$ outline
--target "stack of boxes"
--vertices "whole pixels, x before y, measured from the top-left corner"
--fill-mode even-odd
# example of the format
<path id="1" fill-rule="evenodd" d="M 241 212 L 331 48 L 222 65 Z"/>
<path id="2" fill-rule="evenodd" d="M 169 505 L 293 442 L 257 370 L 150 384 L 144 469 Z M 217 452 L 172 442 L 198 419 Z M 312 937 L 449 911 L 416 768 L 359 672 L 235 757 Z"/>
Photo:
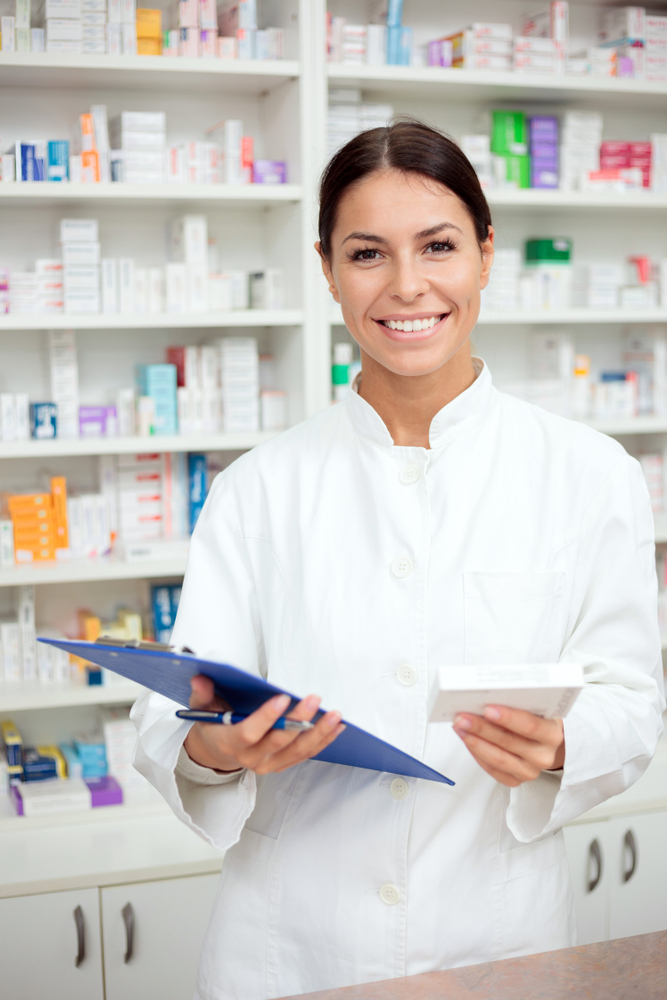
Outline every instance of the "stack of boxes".
<path id="1" fill-rule="evenodd" d="M 645 44 L 646 48 L 645 65 L 645 72 L 647 80 L 663 82 L 667 81 L 667 16 L 654 14 L 647 12 L 645 16 Z"/>
<path id="2" fill-rule="evenodd" d="M 335 88 L 330 91 L 327 124 L 327 136 L 328 152 L 330 156 L 361 131 L 373 128 L 387 126 L 393 118 L 394 110 L 393 105 L 362 102 L 361 90 L 352 88 Z"/>
<path id="3" fill-rule="evenodd" d="M 60 243 L 63 265 L 64 307 L 66 313 L 100 313 L 100 250 L 98 221 L 90 219 L 63 219 L 60 223 Z"/>
<path id="4" fill-rule="evenodd" d="M 30 422 L 28 393 L 0 393 L 0 440 L 7 441 L 26 440 L 30 438 Z"/>
<path id="5" fill-rule="evenodd" d="M 139 397 L 138 406 L 140 415 L 144 407 L 149 408 L 148 400 L 152 400 L 152 433 L 156 435 L 172 435 L 177 433 L 178 424 L 177 419 L 177 389 L 176 366 L 172 364 L 147 364 L 137 366 L 136 373 L 137 388 Z"/>
<path id="6" fill-rule="evenodd" d="M 612 309 L 619 306 L 619 291 L 623 283 L 623 268 L 621 264 L 588 264 L 576 274 L 573 289 L 573 305 L 599 309 Z"/>
<path id="7" fill-rule="evenodd" d="M 512 310 L 519 307 L 519 286 L 522 262 L 520 250 L 511 248 L 500 248 L 495 250 L 493 266 L 491 270 L 488 285 L 482 292 L 482 301 L 483 307 L 493 310 Z"/>
<path id="8" fill-rule="evenodd" d="M 106 54 L 107 50 L 107 25 L 106 0 L 81 0 L 82 44 L 82 53 L 94 55 Z"/>
<path id="9" fill-rule="evenodd" d="M 51 561 L 59 557 L 69 546 L 68 516 L 66 483 L 63 477 L 52 477 L 51 482 L 51 492 L 46 492 L 31 494 L 8 494 L 2 499 L 12 523 L 14 552 L 15 561 L 19 563 L 29 563 L 37 561 Z"/>
<path id="10" fill-rule="evenodd" d="M 537 14 L 525 19 L 521 38 L 515 39 L 514 52 L 514 69 L 520 71 L 565 74 L 567 66 L 567 52 L 569 36 L 569 5 L 567 0 L 551 0 L 546 9 Z"/>
<path id="11" fill-rule="evenodd" d="M 599 35 L 601 47 L 612 50 L 616 58 L 618 75 L 630 75 L 641 78 L 647 76 L 646 39 L 646 22 L 645 9 L 640 7 L 625 7 L 605 12 L 601 16 L 601 24 Z M 625 63 L 629 63 L 629 72 L 626 73 Z"/>
<path id="12" fill-rule="evenodd" d="M 453 49 L 452 58 L 452 65 L 457 68 L 468 69 L 484 69 L 500 71 L 508 71 L 512 69 L 512 28 L 510 24 L 476 22 L 465 30 L 449 36 L 445 39 L 451 41 Z"/>
<path id="13" fill-rule="evenodd" d="M 51 402 L 57 406 L 57 426 L 58 438 L 76 438 L 79 433 L 79 420 L 78 371 L 75 331 L 61 331 L 55 330 L 48 333 L 51 380 Z"/>
<path id="14" fill-rule="evenodd" d="M 125 542 L 163 538 L 163 469 L 160 455 L 117 455 L 117 466 L 116 481 L 119 537 Z"/>
<path id="15" fill-rule="evenodd" d="M 166 140 L 166 116 L 164 112 L 135 112 L 125 111 L 110 121 L 111 161 L 111 180 L 130 183 L 158 184 L 164 182 L 164 175 Z"/>
<path id="16" fill-rule="evenodd" d="M 175 219 L 170 226 L 170 243 L 169 247 L 170 261 L 166 268 L 166 304 L 168 312 L 205 312 L 208 308 L 208 234 L 206 216 L 188 215 Z"/>
<path id="17" fill-rule="evenodd" d="M 219 340 L 220 358 L 220 375 L 224 430 L 228 433 L 253 432 L 259 430 L 259 359 L 256 339 L 249 337 L 227 337 Z"/>
<path id="18" fill-rule="evenodd" d="M 559 187 L 564 190 L 575 190 L 581 187 L 582 180 L 589 171 L 599 171 L 600 162 L 599 155 L 603 125 L 602 116 L 599 112 L 579 111 L 566 111 L 564 117 L 561 136 L 560 155 L 560 174 Z"/>
<path id="19" fill-rule="evenodd" d="M 44 0 L 43 13 L 46 29 L 46 51 L 73 54 L 81 54 L 83 50 L 83 41 L 81 0 Z"/>
<path id="20" fill-rule="evenodd" d="M 144 788 L 147 784 L 147 779 L 132 766 L 132 758 L 137 740 L 137 732 L 127 709 L 112 708 L 102 710 L 102 729 L 105 745 L 108 774 L 115 778 L 122 788 L 125 796 L 128 791 L 135 788 Z"/>
<path id="21" fill-rule="evenodd" d="M 412 61 L 413 43 L 413 29 L 402 24 L 403 0 L 371 0 L 368 24 L 349 23 L 346 18 L 327 15 L 327 52 L 329 61 L 357 65 L 363 64 L 376 65 L 410 65 Z"/>
<path id="22" fill-rule="evenodd" d="M 168 347 L 167 360 L 176 367 L 177 375 L 178 424 L 180 433 L 214 433 L 220 429 L 221 411 L 219 380 L 219 350 L 215 345 Z"/>
<path id="23" fill-rule="evenodd" d="M 651 182 L 651 160 L 652 146 L 651 142 L 603 141 L 600 147 L 600 171 L 604 172 L 634 169 L 641 171 L 640 185 L 649 189 Z"/>
<path id="24" fill-rule="evenodd" d="M 98 558 L 110 552 L 112 542 L 109 513 L 106 497 L 101 493 L 89 493 L 69 498 L 67 504 L 70 550 L 73 558 Z"/>
<path id="25" fill-rule="evenodd" d="M 494 166 L 500 185 L 527 189 L 530 185 L 530 158 L 528 154 L 528 138 L 526 116 L 522 112 L 495 110 L 492 112 L 491 151 L 494 155 Z"/>
<path id="26" fill-rule="evenodd" d="M 534 188 L 558 188 L 559 153 L 558 148 L 558 119 L 553 116 L 534 116 L 529 119 L 528 125 L 530 156 L 530 186 Z"/>
<path id="27" fill-rule="evenodd" d="M 151 9 L 141 8 L 136 10 L 136 23 L 137 55 L 162 55 L 162 11 L 158 9 Z"/>
<path id="28" fill-rule="evenodd" d="M 526 241 L 526 272 L 521 281 L 521 307 L 528 309 L 542 309 L 561 310 L 569 308 L 571 297 L 572 275 L 571 255 L 572 245 L 569 239 L 535 239 Z"/>

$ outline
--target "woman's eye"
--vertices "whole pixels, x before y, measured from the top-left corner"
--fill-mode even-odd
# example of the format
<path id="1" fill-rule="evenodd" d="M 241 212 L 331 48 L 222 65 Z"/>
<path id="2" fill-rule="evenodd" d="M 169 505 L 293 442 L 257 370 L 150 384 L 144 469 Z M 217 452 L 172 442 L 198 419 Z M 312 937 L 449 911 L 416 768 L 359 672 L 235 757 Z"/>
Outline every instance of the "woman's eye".
<path id="1" fill-rule="evenodd" d="M 426 249 L 434 253 L 441 253 L 449 251 L 455 249 L 454 244 L 448 241 L 443 242 L 431 243 Z"/>
<path id="2" fill-rule="evenodd" d="M 379 254 L 378 250 L 368 249 L 364 249 L 355 252 L 352 257 L 353 260 L 375 260 L 378 258 Z"/>

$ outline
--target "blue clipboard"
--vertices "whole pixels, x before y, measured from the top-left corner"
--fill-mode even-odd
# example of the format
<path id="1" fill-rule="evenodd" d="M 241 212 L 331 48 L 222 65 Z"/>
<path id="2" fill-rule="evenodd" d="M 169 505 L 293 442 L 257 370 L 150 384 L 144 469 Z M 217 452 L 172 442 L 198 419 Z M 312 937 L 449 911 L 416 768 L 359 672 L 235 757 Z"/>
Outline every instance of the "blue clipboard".
<path id="1" fill-rule="evenodd" d="M 293 708 L 300 699 L 252 674 L 219 662 L 200 659 L 194 655 L 178 651 L 125 647 L 116 647 L 83 641 L 55 640 L 39 638 L 40 642 L 50 644 L 139 683 L 185 707 L 189 706 L 191 676 L 204 674 L 213 680 L 217 694 L 239 713 L 250 714 L 270 698 L 279 694 L 288 694 Z M 409 755 L 358 727 L 344 720 L 347 727 L 341 735 L 313 759 L 454 785 L 453 781 Z"/>

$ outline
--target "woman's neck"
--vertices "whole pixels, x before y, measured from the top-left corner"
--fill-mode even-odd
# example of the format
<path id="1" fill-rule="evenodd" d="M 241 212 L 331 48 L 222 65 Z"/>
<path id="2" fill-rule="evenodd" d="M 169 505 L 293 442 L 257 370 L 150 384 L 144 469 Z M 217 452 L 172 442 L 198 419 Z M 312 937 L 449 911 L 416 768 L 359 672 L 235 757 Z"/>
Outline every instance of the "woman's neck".
<path id="1" fill-rule="evenodd" d="M 393 373 L 362 351 L 362 376 L 359 395 L 374 408 L 387 427 L 395 445 L 430 448 L 429 433 L 432 420 L 441 409 L 473 384 L 476 378 L 469 345 L 467 343 L 449 362 L 436 372 L 420 376 L 406 376 Z"/>

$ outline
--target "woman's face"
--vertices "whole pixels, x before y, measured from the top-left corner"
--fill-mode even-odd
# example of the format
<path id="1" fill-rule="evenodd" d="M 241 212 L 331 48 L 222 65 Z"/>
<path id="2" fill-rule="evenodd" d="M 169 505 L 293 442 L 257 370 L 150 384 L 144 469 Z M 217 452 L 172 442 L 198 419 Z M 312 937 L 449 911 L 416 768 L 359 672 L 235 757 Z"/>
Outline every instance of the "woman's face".
<path id="1" fill-rule="evenodd" d="M 493 232 L 480 248 L 470 216 L 463 202 L 450 190 L 423 175 L 388 169 L 373 173 L 349 188 L 340 202 L 331 242 L 331 260 L 323 260 L 323 268 L 335 300 L 341 304 L 344 321 L 362 350 L 382 366 L 399 375 L 417 376 L 434 373 L 454 357 L 467 341 L 479 316 L 480 290 L 486 286 L 493 257 Z"/>

